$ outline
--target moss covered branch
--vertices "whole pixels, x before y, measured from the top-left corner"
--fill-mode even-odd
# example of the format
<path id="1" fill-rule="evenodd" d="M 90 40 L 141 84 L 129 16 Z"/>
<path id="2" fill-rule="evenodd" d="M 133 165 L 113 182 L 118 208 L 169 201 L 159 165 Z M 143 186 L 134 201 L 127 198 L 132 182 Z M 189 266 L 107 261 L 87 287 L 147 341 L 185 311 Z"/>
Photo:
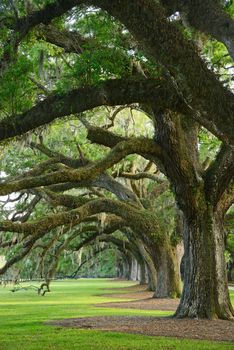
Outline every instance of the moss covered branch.
<path id="1" fill-rule="evenodd" d="M 90 180 L 94 179 L 108 169 L 125 157 L 130 154 L 139 153 L 145 153 L 154 155 L 157 154 L 160 156 L 161 150 L 157 143 L 152 140 L 144 138 L 133 138 L 126 141 L 121 142 L 114 147 L 102 160 L 96 162 L 77 170 L 67 168 L 62 170 L 56 171 L 52 173 L 33 177 L 29 177 L 16 181 L 9 182 L 5 182 L 0 184 L 0 195 L 4 195 L 15 192 L 25 189 L 30 189 L 42 186 L 46 186 L 54 184 L 69 182 L 75 182 L 89 179 Z"/>

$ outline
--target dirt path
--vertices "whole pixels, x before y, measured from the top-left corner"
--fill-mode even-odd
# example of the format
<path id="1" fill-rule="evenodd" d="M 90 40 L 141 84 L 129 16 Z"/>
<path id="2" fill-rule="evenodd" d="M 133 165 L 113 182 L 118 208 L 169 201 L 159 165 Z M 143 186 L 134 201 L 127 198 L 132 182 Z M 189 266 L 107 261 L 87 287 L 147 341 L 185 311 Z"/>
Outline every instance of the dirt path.
<path id="1" fill-rule="evenodd" d="M 96 329 L 106 331 L 122 332 L 131 333 L 135 333 L 153 336 L 162 336 L 182 338 L 218 341 L 225 341 L 234 342 L 234 322 L 218 320 L 216 321 L 200 320 L 182 319 L 175 319 L 167 317 L 141 317 L 104 316 L 102 317 L 93 317 L 69 319 L 47 322 L 47 324 L 61 327 L 67 327 L 85 329 Z M 136 285 L 129 288 L 123 288 L 119 289 L 120 293 L 110 294 L 104 294 L 106 297 L 122 299 L 135 299 L 130 301 L 125 301 L 105 303 L 101 303 L 94 305 L 97 307 L 123 308 L 147 310 L 169 310 L 174 311 L 178 305 L 179 299 L 152 299 L 153 292 L 146 291 L 145 286 Z"/>
<path id="2" fill-rule="evenodd" d="M 120 293 L 108 294 L 102 294 L 102 296 L 113 298 L 124 299 L 136 299 L 131 301 L 119 301 L 103 303 L 99 303 L 94 306 L 98 307 L 103 307 L 118 308 L 131 309 L 152 310 L 175 311 L 179 303 L 179 299 L 159 299 L 153 298 L 153 292 L 147 291 L 145 286 L 136 285 L 131 287 L 119 289 Z"/>
<path id="3" fill-rule="evenodd" d="M 136 317 L 106 316 L 104 317 L 99 317 L 81 318 L 60 320 L 47 323 L 48 324 L 61 327 L 67 327 L 85 329 L 93 329 L 98 330 L 119 332 L 134 333 L 153 336 L 161 336 L 183 338 L 208 340 L 217 341 L 225 341 L 234 342 L 234 322 L 218 320 L 217 321 L 199 320 L 177 319 L 153 317 Z"/>

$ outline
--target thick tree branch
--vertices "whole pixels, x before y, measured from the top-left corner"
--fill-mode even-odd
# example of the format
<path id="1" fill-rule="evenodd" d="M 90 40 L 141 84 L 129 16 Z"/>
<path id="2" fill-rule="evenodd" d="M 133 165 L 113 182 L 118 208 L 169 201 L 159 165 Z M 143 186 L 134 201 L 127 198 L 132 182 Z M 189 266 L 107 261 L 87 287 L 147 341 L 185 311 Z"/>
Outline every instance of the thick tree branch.
<path id="1" fill-rule="evenodd" d="M 105 146 L 111 148 L 112 148 L 120 142 L 125 141 L 128 139 L 128 138 L 121 136 L 97 126 L 87 125 L 86 125 L 88 133 L 87 134 L 87 139 L 94 143 Z"/>
<path id="2" fill-rule="evenodd" d="M 209 202 L 210 200 L 215 207 L 222 195 L 229 186 L 234 177 L 234 151 L 233 147 L 225 146 L 227 145 L 222 145 L 220 150 L 216 157 L 215 161 L 211 164 L 205 173 L 205 188 Z"/>
<path id="3" fill-rule="evenodd" d="M 226 46 L 229 52 L 230 56 L 234 59 L 234 21 L 223 9 L 219 0 L 161 0 L 162 3 L 165 7 L 169 15 L 179 11 L 189 25 L 202 32 L 206 33 L 210 35 L 219 41 L 223 42 Z"/>
<path id="4" fill-rule="evenodd" d="M 64 169 L 60 171 L 56 171 L 50 174 L 43 175 L 35 177 L 29 177 L 25 179 L 9 182 L 11 183 L 0 183 L 0 195 L 5 195 L 10 193 L 19 191 L 23 189 L 30 189 L 42 186 L 46 186 L 58 183 L 71 182 L 75 182 L 89 179 L 92 180 L 117 163 L 126 156 L 130 154 L 137 153 L 158 154 L 159 157 L 161 153 L 161 148 L 152 140 L 144 138 L 133 138 L 126 141 L 121 142 L 114 147 L 103 159 L 95 163 L 89 165 L 77 170 L 69 169 Z"/>
<path id="5" fill-rule="evenodd" d="M 35 11 L 31 13 L 24 17 L 19 18 L 15 25 L 11 29 L 15 30 L 18 34 L 21 41 L 34 27 L 40 24 L 44 24 L 46 25 L 50 23 L 53 19 L 62 15 L 68 11 L 73 7 L 77 5 L 82 3 L 84 1 L 74 0 L 58 0 L 47 5 L 41 10 Z"/>
<path id="6" fill-rule="evenodd" d="M 164 9 L 159 3 L 152 0 L 129 0 L 127 3 L 123 0 L 112 2 L 108 0 L 89 0 L 85 1 L 73 0 L 60 0 L 48 5 L 42 10 L 34 13 L 24 18 L 19 19 L 15 29 L 20 33 L 19 37 L 23 38 L 32 28 L 41 23 L 48 24 L 53 18 L 61 15 L 73 7 L 82 3 L 90 4 L 98 6 L 107 11 L 113 16 L 120 20 L 132 33 L 139 42 L 149 54 L 166 66 L 171 75 L 175 77 L 177 81 L 177 85 L 187 107 L 195 119 L 225 142 L 234 144 L 234 97 L 232 93 L 223 87 L 213 74 L 198 55 L 193 46 L 184 37 L 177 27 L 168 21 L 164 13 Z M 58 112 L 58 105 L 56 113 L 52 110 L 51 117 L 47 115 L 43 109 L 34 118 L 28 114 L 24 114 L 20 124 L 18 118 L 13 118 L 11 126 L 5 121 L 0 127 L 0 140 L 21 134 L 38 126 L 49 122 L 58 117 L 63 117 L 65 108 L 61 108 L 61 113 Z M 102 102 L 90 103 L 90 109 L 100 104 L 107 105 L 106 98 L 102 98 Z M 75 112 L 74 103 L 72 103 L 70 112 L 65 113 L 67 115 Z M 75 96 L 71 94 L 68 98 L 68 106 L 71 103 Z M 57 98 L 56 105 L 61 102 L 61 98 Z M 82 111 L 86 108 L 79 106 L 78 110 Z M 135 101 L 129 101 L 130 104 Z"/>
<path id="7" fill-rule="evenodd" d="M 93 3 L 108 11 L 108 13 L 121 21 L 125 25 L 144 48 L 146 52 L 162 63 L 176 79 L 179 89 L 188 105 L 189 105 L 196 115 L 194 118 L 225 142 L 234 144 L 234 96 L 231 92 L 224 88 L 197 53 L 193 45 L 188 41 L 184 37 L 180 31 L 173 23 L 168 21 L 165 15 L 164 10 L 159 3 L 153 0 L 130 0 L 127 2 L 123 0 L 112 2 L 108 0 L 92 0 Z M 202 112 L 207 112 L 210 118 L 205 117 Z M 196 110 L 201 113 L 196 114 Z"/>
<path id="8" fill-rule="evenodd" d="M 46 25 L 41 25 L 38 29 L 37 36 L 41 38 L 50 43 L 60 47 L 63 48 L 66 53 L 75 53 L 79 54 L 83 52 L 83 48 L 87 47 L 87 45 L 97 45 L 96 41 L 92 39 L 86 39 L 80 35 L 77 31 L 71 31 L 63 29 L 63 30 L 57 28 L 56 26 L 50 25 L 44 26 Z"/>
<path id="9" fill-rule="evenodd" d="M 134 173 L 120 172 L 118 176 L 119 177 L 121 177 L 133 180 L 137 180 L 146 179 L 146 178 L 161 184 L 161 183 L 165 182 L 156 175 L 155 174 L 146 172 Z"/>
<path id="10" fill-rule="evenodd" d="M 165 82 L 153 79 L 135 80 L 120 79 L 118 80 L 108 80 L 96 86 L 88 86 L 76 89 L 62 95 L 52 95 L 40 102 L 31 109 L 20 115 L 5 119 L 0 122 L 0 141 L 16 136 L 21 135 L 42 125 L 48 124 L 58 118 L 86 111 L 95 107 L 106 105 L 115 105 L 128 104 L 134 102 L 155 102 L 162 108 L 170 107 L 176 109 L 179 104 L 183 105 L 172 85 Z"/>
<path id="11" fill-rule="evenodd" d="M 118 144 L 118 143 L 126 140 L 130 140 L 132 138 L 128 138 L 121 136 L 97 126 L 86 125 L 88 132 L 87 137 L 91 142 L 111 148 L 112 148 Z M 156 153 L 158 152 L 152 153 L 153 154 L 139 152 L 138 154 L 145 158 L 146 159 L 148 159 L 155 164 L 159 160 L 156 158 L 160 158 L 160 155 Z"/>
<path id="12" fill-rule="evenodd" d="M 129 201 L 133 201 L 137 202 L 137 199 L 133 192 L 131 191 L 125 186 L 117 181 L 112 177 L 108 174 L 104 172 L 105 173 L 101 174 L 94 179 L 93 180 L 89 179 L 80 181 L 72 184 L 70 188 L 79 187 L 88 187 L 86 188 L 94 187 L 98 187 L 103 188 L 109 191 L 117 196 L 121 200 Z M 39 150 L 43 153 L 50 157 L 57 157 L 54 159 L 59 159 L 61 163 L 69 167 L 76 169 L 82 168 L 86 166 L 94 164 L 88 159 L 83 157 L 79 159 L 73 159 L 62 154 L 58 152 L 53 151 L 43 145 L 34 143 L 30 143 L 31 147 L 35 148 Z"/>
<path id="13" fill-rule="evenodd" d="M 217 208 L 216 209 L 217 213 L 222 217 L 220 218 L 224 218 L 229 208 L 233 205 L 234 201 L 234 180 L 233 180 L 225 191 L 224 191 L 217 204 Z"/>
<path id="14" fill-rule="evenodd" d="M 141 234 L 143 231 L 153 235 L 158 234 L 158 238 L 160 239 L 160 228 L 156 217 L 149 211 L 142 209 L 138 209 L 130 205 L 123 202 L 106 199 L 98 199 L 89 202 L 78 208 L 73 210 L 61 212 L 57 214 L 46 215 L 44 218 L 34 222 L 28 223 L 15 223 L 11 221 L 2 221 L 0 224 L 0 231 L 6 231 L 24 233 L 25 238 L 33 234 L 33 240 L 35 236 L 37 240 L 53 229 L 62 225 L 69 225 L 72 227 L 77 225 L 88 217 L 102 212 L 114 214 L 122 218 L 134 230 Z"/>

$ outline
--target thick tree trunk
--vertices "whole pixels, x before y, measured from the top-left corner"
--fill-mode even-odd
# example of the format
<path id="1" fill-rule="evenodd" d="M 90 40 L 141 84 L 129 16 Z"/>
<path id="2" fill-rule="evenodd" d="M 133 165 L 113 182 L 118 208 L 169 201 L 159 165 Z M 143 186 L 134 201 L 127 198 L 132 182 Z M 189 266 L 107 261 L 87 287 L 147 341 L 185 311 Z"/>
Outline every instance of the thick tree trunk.
<path id="1" fill-rule="evenodd" d="M 137 261 L 134 257 L 132 260 L 131 269 L 130 279 L 134 281 L 137 281 L 137 274 L 138 276 L 137 269 L 137 264 L 138 266 Z"/>
<path id="2" fill-rule="evenodd" d="M 143 261 L 140 265 L 140 280 L 139 278 L 140 282 L 140 285 L 145 285 L 147 283 L 146 276 L 146 267 L 144 262 Z"/>
<path id="3" fill-rule="evenodd" d="M 145 262 L 145 265 L 147 269 L 148 275 L 148 290 L 153 291 L 155 292 L 157 284 L 157 272 L 152 258 L 148 251 L 147 251 L 142 243 L 138 245 L 138 246 L 140 253 L 142 256 Z"/>
<path id="4" fill-rule="evenodd" d="M 156 298 L 173 298 L 180 297 L 181 293 L 181 284 L 179 268 L 177 259 L 176 248 L 173 248 L 169 243 L 163 246 L 158 249 L 156 259 L 157 257 L 157 284 L 154 296 Z"/>
<path id="5" fill-rule="evenodd" d="M 216 302 L 217 315 L 221 318 L 228 319 L 234 317 L 234 311 L 230 299 L 228 287 L 228 283 L 226 265 L 225 257 L 224 253 L 225 251 L 224 226 L 224 219 L 217 214 L 219 213 L 215 213 L 213 220 L 213 226 L 215 249 L 216 276 L 215 284 L 215 288 L 217 303 Z"/>
<path id="6" fill-rule="evenodd" d="M 156 288 L 156 273 L 155 275 L 152 275 L 150 270 L 147 266 L 148 278 L 148 285 L 147 290 L 150 291 L 155 292 Z M 153 276 L 153 278 L 151 277 Z"/>
<path id="7" fill-rule="evenodd" d="M 131 262 L 129 257 L 124 256 L 123 264 L 122 267 L 122 271 L 121 278 L 129 280 L 130 278 L 130 266 Z"/>
<path id="8" fill-rule="evenodd" d="M 185 251 L 184 268 L 184 287 L 180 303 L 175 316 L 180 317 L 205 318 L 212 319 L 216 318 L 227 319 L 233 318 L 234 314 L 231 304 L 228 290 L 225 261 L 224 256 L 224 243 L 221 219 L 209 208 L 207 211 L 197 215 L 192 218 L 184 217 L 184 247 Z"/>

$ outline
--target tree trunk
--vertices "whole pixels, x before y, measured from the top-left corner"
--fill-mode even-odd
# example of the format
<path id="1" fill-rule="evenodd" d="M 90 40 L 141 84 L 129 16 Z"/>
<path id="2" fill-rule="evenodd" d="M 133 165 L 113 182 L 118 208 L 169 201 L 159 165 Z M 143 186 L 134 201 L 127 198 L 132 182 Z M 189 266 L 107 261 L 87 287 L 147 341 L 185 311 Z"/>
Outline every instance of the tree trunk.
<path id="1" fill-rule="evenodd" d="M 155 292 L 157 284 L 157 272 L 152 258 L 148 251 L 147 251 L 141 241 L 139 245 L 138 243 L 138 246 L 140 253 L 142 256 L 145 262 L 145 266 L 147 267 L 148 277 L 148 290 L 153 291 Z"/>
<path id="2" fill-rule="evenodd" d="M 147 283 L 146 278 L 146 267 L 144 262 L 143 261 L 140 265 L 140 285 L 145 285 Z"/>
<path id="3" fill-rule="evenodd" d="M 175 298 L 181 296 L 181 282 L 180 277 L 179 266 L 177 258 L 176 248 L 172 247 L 169 242 L 161 247 L 160 246 L 156 253 L 157 265 L 157 284 L 154 296 L 156 298 Z"/>
<path id="4" fill-rule="evenodd" d="M 213 224 L 215 251 L 216 275 L 215 287 L 216 287 L 215 293 L 216 291 L 217 304 L 216 309 L 217 307 L 217 315 L 221 318 L 228 319 L 234 317 L 234 311 L 230 299 L 228 287 L 228 283 L 226 266 L 225 255 L 224 256 L 225 248 L 225 243 L 224 234 L 225 236 L 224 227 L 224 220 L 218 213 L 214 213 Z"/>
<path id="5" fill-rule="evenodd" d="M 121 278 L 129 280 L 130 278 L 130 267 L 131 263 L 130 256 L 125 255 L 123 256 L 124 260 L 123 258 L 122 270 L 122 274 Z"/>
<path id="6" fill-rule="evenodd" d="M 132 258 L 131 268 L 130 279 L 134 281 L 137 281 L 137 260 L 134 258 Z"/>
<path id="7" fill-rule="evenodd" d="M 193 219 L 184 216 L 184 247 L 185 251 L 184 266 L 184 287 L 180 303 L 175 315 L 178 317 L 205 318 L 212 319 L 216 318 L 227 319 L 233 318 L 234 314 L 231 304 L 228 290 L 225 261 L 224 256 L 224 241 L 221 218 L 214 213 L 212 209 L 207 206 L 207 211 L 193 216 Z"/>

